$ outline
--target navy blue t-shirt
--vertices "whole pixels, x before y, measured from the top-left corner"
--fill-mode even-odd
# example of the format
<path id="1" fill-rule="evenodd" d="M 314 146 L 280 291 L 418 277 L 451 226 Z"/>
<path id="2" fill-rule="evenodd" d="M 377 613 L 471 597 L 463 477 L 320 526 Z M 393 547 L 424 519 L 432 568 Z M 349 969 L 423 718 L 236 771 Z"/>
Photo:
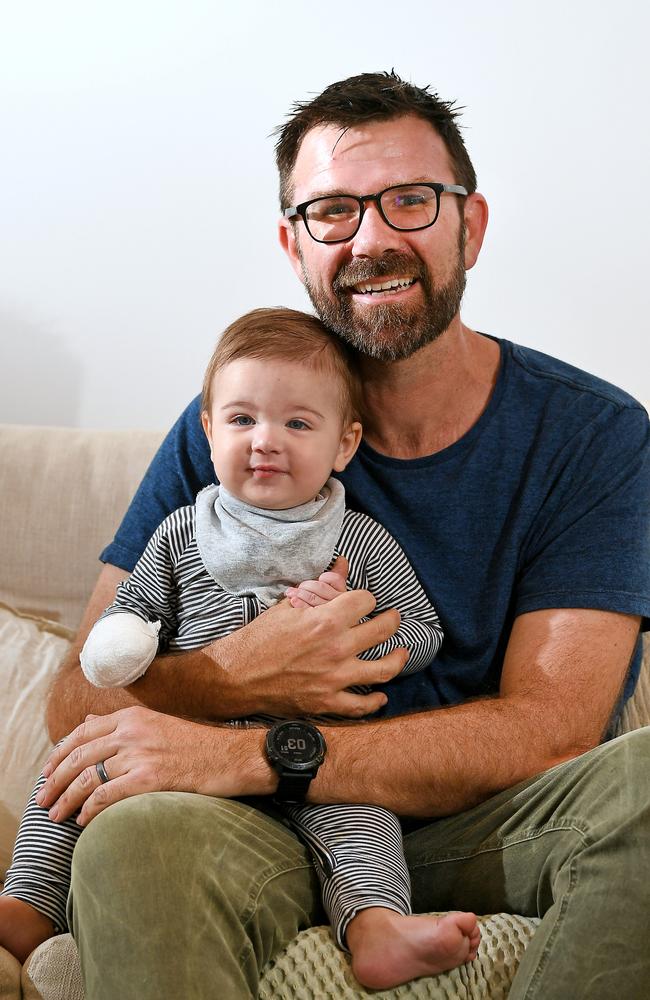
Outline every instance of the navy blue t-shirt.
<path id="1" fill-rule="evenodd" d="M 506 644 L 516 615 L 541 609 L 581 607 L 635 614 L 650 617 L 650 430 L 647 413 L 634 399 L 610 384 L 541 353 L 499 339 L 502 365 L 488 406 L 475 425 L 459 441 L 431 456 L 409 460 L 386 457 L 363 443 L 341 478 L 349 507 L 369 514 L 391 532 L 405 551 L 440 618 L 446 638 L 434 663 L 422 672 L 384 684 L 390 702 L 382 714 L 391 715 L 497 693 Z M 100 559 L 130 571 L 159 523 L 176 507 L 193 503 L 198 490 L 216 480 L 201 422 L 199 398 L 189 405 L 162 443 L 113 541 L 102 553 Z M 640 663 L 640 646 L 626 683 L 626 697 L 634 688 Z"/>

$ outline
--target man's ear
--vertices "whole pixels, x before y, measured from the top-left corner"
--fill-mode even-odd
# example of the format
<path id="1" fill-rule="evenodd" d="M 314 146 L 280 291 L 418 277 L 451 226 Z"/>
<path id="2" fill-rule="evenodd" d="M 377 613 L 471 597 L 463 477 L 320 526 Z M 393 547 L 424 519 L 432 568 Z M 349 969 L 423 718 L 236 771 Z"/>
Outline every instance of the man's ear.
<path id="1" fill-rule="evenodd" d="M 360 422 L 354 421 L 343 433 L 333 468 L 333 471 L 342 472 L 349 463 L 359 447 L 362 435 L 362 426 Z"/>
<path id="2" fill-rule="evenodd" d="M 297 241 L 296 228 L 294 224 L 282 216 L 278 223 L 278 234 L 280 245 L 287 255 L 294 271 L 301 282 L 304 283 L 304 277 L 302 264 L 298 250 Z"/>
<path id="3" fill-rule="evenodd" d="M 478 258 L 480 252 L 488 222 L 488 206 L 486 200 L 479 192 L 467 196 L 464 200 L 464 220 L 461 224 L 465 225 L 465 246 L 464 259 L 465 269 L 468 270 L 474 266 Z"/>

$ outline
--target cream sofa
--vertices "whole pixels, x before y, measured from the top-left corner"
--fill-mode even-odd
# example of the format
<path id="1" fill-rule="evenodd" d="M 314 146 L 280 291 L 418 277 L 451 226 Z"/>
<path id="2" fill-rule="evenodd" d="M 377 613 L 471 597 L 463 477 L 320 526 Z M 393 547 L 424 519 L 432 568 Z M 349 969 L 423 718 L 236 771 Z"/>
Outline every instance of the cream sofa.
<path id="1" fill-rule="evenodd" d="M 3 714 L 0 742 L 0 877 L 4 877 L 22 807 L 49 746 L 44 721 L 44 705 L 49 682 L 67 650 L 98 571 L 97 553 L 111 536 L 161 437 L 158 433 L 85 431 L 70 429 L 0 426 L 0 491 L 2 515 L 0 522 L 0 702 Z M 266 1000 L 315 1000 L 326 997 L 348 1000 L 361 997 L 504 998 L 524 948 L 538 921 L 500 914 L 481 917 L 483 937 L 477 961 L 450 973 L 393 990 L 368 993 L 356 985 L 344 956 L 334 946 L 327 927 L 302 932 L 264 972 L 259 995 Z M 23 967 L 0 947 L 0 999 L 82 1000 L 84 995 L 75 945 L 69 935 L 62 935 L 37 948 Z M 634 728 L 650 722 L 650 687 L 644 667 L 643 681 L 625 715 L 623 728 Z"/>

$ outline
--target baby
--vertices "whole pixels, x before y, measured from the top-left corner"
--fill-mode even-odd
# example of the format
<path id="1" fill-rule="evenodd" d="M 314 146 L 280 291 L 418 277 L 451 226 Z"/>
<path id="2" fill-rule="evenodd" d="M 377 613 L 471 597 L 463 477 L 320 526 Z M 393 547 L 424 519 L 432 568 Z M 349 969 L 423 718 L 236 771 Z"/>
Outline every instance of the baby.
<path id="1" fill-rule="evenodd" d="M 116 598 L 91 631 L 80 657 L 87 678 L 100 686 L 126 686 L 144 673 L 157 652 L 199 648 L 242 626 L 284 597 L 302 614 L 350 589 L 369 589 L 377 600 L 375 613 L 396 607 L 402 617 L 399 629 L 390 639 L 360 655 L 374 660 L 401 646 L 410 652 L 403 674 L 423 669 L 435 657 L 443 638 L 438 619 L 398 543 L 377 522 L 345 507 L 344 488 L 330 473 L 343 471 L 356 452 L 362 434 L 358 414 L 359 385 L 345 348 L 312 316 L 286 309 L 259 309 L 232 323 L 219 341 L 204 377 L 202 419 L 218 483 L 201 491 L 194 506 L 177 509 L 158 527 L 129 579 L 118 587 Z M 285 819 L 309 846 L 322 884 L 324 902 L 338 945 L 351 952 L 353 972 L 361 983 L 372 988 L 387 988 L 452 968 L 476 957 L 480 934 L 474 914 L 451 913 L 441 917 L 411 915 L 409 881 L 398 818 L 381 807 L 359 804 L 309 805 L 294 793 L 280 803 Z M 56 825 L 33 799 L 44 781 L 41 776 L 23 817 L 0 905 L 0 943 L 22 959 L 43 939 L 67 929 L 65 912 L 72 852 L 81 830 L 73 818 Z M 343 555 L 349 564 L 347 581 L 331 567 Z M 111 758 L 96 766 L 102 780 L 111 780 Z M 233 721 L 238 725 L 278 723 L 269 717 Z"/>

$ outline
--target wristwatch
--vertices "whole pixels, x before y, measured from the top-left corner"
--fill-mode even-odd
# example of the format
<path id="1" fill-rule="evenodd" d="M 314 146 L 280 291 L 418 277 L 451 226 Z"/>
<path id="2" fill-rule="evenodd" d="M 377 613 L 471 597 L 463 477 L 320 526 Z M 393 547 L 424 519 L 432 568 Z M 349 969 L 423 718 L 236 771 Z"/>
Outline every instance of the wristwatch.
<path id="1" fill-rule="evenodd" d="M 296 804 L 304 802 L 310 785 L 325 757 L 326 745 L 323 735 L 313 724 L 297 720 L 277 723 L 267 733 L 265 744 L 267 759 L 279 776 L 279 784 L 274 797 L 279 803 Z"/>

